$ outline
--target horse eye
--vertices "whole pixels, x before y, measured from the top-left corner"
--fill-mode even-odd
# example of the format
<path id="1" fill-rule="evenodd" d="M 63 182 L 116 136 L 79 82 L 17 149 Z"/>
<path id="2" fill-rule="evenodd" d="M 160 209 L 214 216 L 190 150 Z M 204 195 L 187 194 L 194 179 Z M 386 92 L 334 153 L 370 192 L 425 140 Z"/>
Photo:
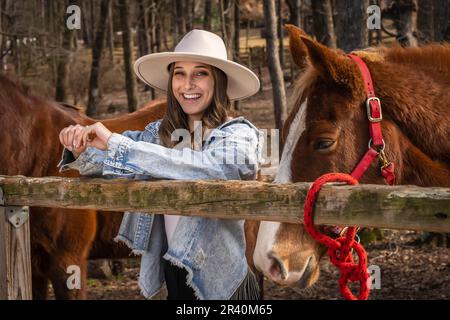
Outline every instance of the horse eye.
<path id="1" fill-rule="evenodd" d="M 319 140 L 315 142 L 313 146 L 314 150 L 321 150 L 328 149 L 336 142 L 332 140 Z"/>

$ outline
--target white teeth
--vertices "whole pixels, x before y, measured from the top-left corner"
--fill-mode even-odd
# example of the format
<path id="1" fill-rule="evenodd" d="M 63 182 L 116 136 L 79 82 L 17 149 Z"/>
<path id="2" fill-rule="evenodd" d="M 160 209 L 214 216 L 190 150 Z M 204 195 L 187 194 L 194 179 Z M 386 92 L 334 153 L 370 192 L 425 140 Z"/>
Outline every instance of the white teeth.
<path id="1" fill-rule="evenodd" d="M 183 94 L 183 97 L 186 99 L 196 99 L 200 97 L 202 95 L 198 94 Z"/>

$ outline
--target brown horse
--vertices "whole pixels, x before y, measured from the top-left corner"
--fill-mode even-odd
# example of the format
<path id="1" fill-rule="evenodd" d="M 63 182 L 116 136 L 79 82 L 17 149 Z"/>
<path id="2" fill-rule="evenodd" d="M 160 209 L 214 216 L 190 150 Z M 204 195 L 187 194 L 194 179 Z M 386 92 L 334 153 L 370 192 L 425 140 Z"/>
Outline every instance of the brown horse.
<path id="1" fill-rule="evenodd" d="M 307 37 L 302 31 L 293 26 L 287 26 L 290 36 L 290 46 L 293 59 L 303 72 L 298 80 L 294 95 L 295 105 L 284 126 L 282 136 L 283 152 L 275 182 L 281 183 L 296 182 L 311 182 L 323 174 L 331 172 L 350 173 L 367 150 L 369 138 L 368 121 L 365 106 L 366 95 L 361 74 L 355 62 L 339 50 L 332 50 Z M 431 45 L 420 48 L 380 48 L 355 53 L 364 60 L 370 71 L 377 96 L 381 99 L 383 119 L 381 123 L 387 157 L 395 163 L 396 183 L 424 186 L 450 186 L 450 89 L 450 45 Z M 319 278 L 319 262 L 325 250 L 306 231 L 303 225 L 267 222 L 261 222 L 254 257 L 255 266 L 272 280 L 278 283 L 300 289 L 310 286 Z M 360 183 L 385 184 L 376 161 L 361 179 Z"/>
<path id="2" fill-rule="evenodd" d="M 47 294 L 48 280 L 52 283 L 57 299 L 76 299 L 85 298 L 86 276 L 86 262 L 88 258 L 129 258 L 130 250 L 111 241 L 119 229 L 123 213 L 101 212 L 90 210 L 78 210 L 32 207 L 30 211 L 33 299 L 45 299 Z M 63 148 L 58 139 L 59 132 L 65 127 L 78 123 L 86 126 L 97 121 L 82 114 L 78 108 L 46 101 L 30 93 L 28 89 L 11 81 L 0 74 L 0 127 L 2 131 L 2 141 L 0 145 L 0 175 L 22 175 L 34 177 L 51 176 L 65 176 L 76 177 L 78 173 L 72 170 L 60 174 L 57 165 L 60 160 Z M 163 117 L 166 109 L 165 101 L 156 101 L 133 113 L 116 118 L 102 121 L 112 132 L 122 132 L 126 130 L 143 130 L 146 124 Z M 68 290 L 66 283 L 69 275 L 67 271 L 69 265 L 78 265 L 81 271 L 81 290 Z"/>

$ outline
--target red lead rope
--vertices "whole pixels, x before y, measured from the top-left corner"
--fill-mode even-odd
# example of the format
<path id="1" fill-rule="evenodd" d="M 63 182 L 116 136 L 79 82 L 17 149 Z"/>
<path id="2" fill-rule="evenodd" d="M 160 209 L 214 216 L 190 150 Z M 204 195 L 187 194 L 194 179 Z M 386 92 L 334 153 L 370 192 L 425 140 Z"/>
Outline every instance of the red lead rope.
<path id="1" fill-rule="evenodd" d="M 364 81 L 367 98 L 366 102 L 367 114 L 369 122 L 369 129 L 371 138 L 368 150 L 350 175 L 342 173 L 332 173 L 326 174 L 320 177 L 312 184 L 307 196 L 304 209 L 304 224 L 308 233 L 317 241 L 328 247 L 328 253 L 330 260 L 341 272 L 339 287 L 344 298 L 348 300 L 364 300 L 368 299 L 370 289 L 368 284 L 369 276 L 367 269 L 367 254 L 362 245 L 355 241 L 356 227 L 349 227 L 344 235 L 335 239 L 321 233 L 314 227 L 313 220 L 313 209 L 317 194 L 323 185 L 329 182 L 344 182 L 351 185 L 356 185 L 361 177 L 369 167 L 375 158 L 379 158 L 381 163 L 380 168 L 381 174 L 389 185 L 394 184 L 394 164 L 388 161 L 384 152 L 385 145 L 382 136 L 381 127 L 380 123 L 382 119 L 381 106 L 380 100 L 375 96 L 373 85 L 370 73 L 364 62 L 358 57 L 354 55 L 349 55 L 357 64 L 361 72 Z M 357 298 L 348 287 L 348 281 L 359 282 L 360 291 Z M 358 263 L 354 262 L 352 251 L 353 249 L 358 257 Z"/>
<path id="2" fill-rule="evenodd" d="M 356 300 L 356 298 L 352 293 L 348 287 L 348 281 L 356 282 L 360 281 L 360 293 L 357 299 L 364 300 L 368 299 L 369 291 L 368 282 L 369 276 L 367 270 L 367 254 L 363 247 L 359 243 L 354 240 L 356 229 L 355 227 L 349 227 L 344 236 L 334 239 L 321 233 L 314 227 L 313 220 L 313 209 L 317 194 L 325 183 L 330 182 L 345 182 L 352 185 L 358 184 L 358 181 L 348 174 L 338 173 L 329 173 L 318 178 L 312 185 L 308 193 L 304 209 L 304 224 L 308 233 L 317 241 L 328 247 L 328 253 L 330 260 L 341 272 L 341 277 L 339 283 L 340 290 L 344 298 L 348 300 Z M 351 249 L 354 249 L 358 256 L 358 264 L 354 263 L 353 257 Z"/>

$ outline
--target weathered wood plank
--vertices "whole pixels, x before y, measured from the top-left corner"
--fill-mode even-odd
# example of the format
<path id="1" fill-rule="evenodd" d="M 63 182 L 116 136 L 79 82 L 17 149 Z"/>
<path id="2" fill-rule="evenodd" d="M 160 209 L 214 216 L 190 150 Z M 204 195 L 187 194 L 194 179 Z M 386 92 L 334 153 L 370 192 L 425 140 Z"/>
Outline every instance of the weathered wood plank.
<path id="1" fill-rule="evenodd" d="M 31 262 L 30 235 L 29 220 L 16 229 L 8 220 L 6 207 L 0 205 L 0 300 L 29 300 L 32 298 L 31 283 Z"/>
<path id="2" fill-rule="evenodd" d="M 265 220 L 296 223 L 301 223 L 305 199 L 310 183 L 280 184 L 273 184 L 254 181 L 154 181 L 135 181 L 127 179 L 106 180 L 102 179 L 49 177 L 43 178 L 31 178 L 20 176 L 0 176 L 0 187 L 4 189 L 6 204 L 52 207 L 99 209 L 109 211 L 131 211 L 194 216 L 207 216 L 212 218 Z M 326 225 L 355 225 L 365 227 L 374 227 L 442 232 L 450 232 L 450 188 L 424 188 L 413 186 L 397 186 L 369 185 L 347 186 L 327 185 L 320 191 L 316 208 L 315 223 Z"/>

